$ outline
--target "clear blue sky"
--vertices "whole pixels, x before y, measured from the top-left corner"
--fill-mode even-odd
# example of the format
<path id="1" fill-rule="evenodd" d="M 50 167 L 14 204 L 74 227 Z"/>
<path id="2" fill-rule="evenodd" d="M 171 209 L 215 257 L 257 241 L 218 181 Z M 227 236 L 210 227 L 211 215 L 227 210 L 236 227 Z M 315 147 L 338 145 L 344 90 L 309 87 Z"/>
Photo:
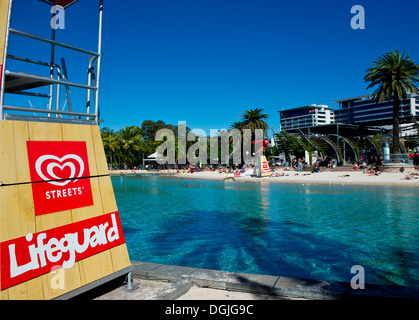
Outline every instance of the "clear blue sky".
<path id="1" fill-rule="evenodd" d="M 184 120 L 190 128 L 215 129 L 229 128 L 231 123 L 237 121 L 243 110 L 259 107 L 270 116 L 267 124 L 279 129 L 279 110 L 314 104 L 325 104 L 335 108 L 334 100 L 368 94 L 364 80 L 365 71 L 378 56 L 395 49 L 409 51 L 412 60 L 419 64 L 419 43 L 417 38 L 419 3 L 414 1 L 363 0 L 316 1 L 242 0 L 172 0 L 120 1 L 104 0 L 103 54 L 100 98 L 101 118 L 105 121 L 103 125 L 118 130 L 126 125 L 139 125 L 147 119 L 174 124 Z M 98 0 L 81 0 L 66 10 L 65 30 L 57 30 L 57 40 L 97 51 L 97 12 Z M 49 6 L 36 0 L 15 0 L 12 21 L 13 28 L 49 37 L 51 31 Z M 26 56 L 45 60 L 49 53 L 48 48 L 26 46 L 15 35 L 10 53 L 26 51 Z M 80 58 L 69 59 L 69 81 L 86 83 L 86 61 Z M 352 5 L 362 5 L 365 10 L 365 30 L 353 30 L 349 24 L 353 16 L 350 12 Z M 80 74 L 74 69 L 79 62 L 83 62 Z M 74 91 L 72 98 L 78 103 L 78 91 Z M 81 106 L 86 94 L 81 92 Z M 59 51 L 55 62 L 59 62 Z"/>

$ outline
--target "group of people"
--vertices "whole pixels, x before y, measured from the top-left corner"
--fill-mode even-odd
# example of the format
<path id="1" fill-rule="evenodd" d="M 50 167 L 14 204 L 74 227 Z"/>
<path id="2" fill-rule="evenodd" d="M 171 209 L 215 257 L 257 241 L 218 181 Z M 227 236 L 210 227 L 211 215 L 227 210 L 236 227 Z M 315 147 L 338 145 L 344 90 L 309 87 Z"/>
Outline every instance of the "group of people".
<path id="1" fill-rule="evenodd" d="M 380 175 L 382 173 L 379 169 L 379 165 L 382 164 L 382 158 L 375 157 L 371 157 L 371 165 L 369 168 L 363 157 L 362 155 L 359 160 L 360 160 L 359 164 L 358 166 L 358 162 L 355 162 L 353 166 L 353 170 L 362 170 L 362 172 L 371 176 L 375 175 L 376 176 Z"/>
<path id="2" fill-rule="evenodd" d="M 303 166 L 304 168 L 308 165 L 307 164 L 304 159 L 305 158 L 301 159 L 300 157 L 297 161 L 297 158 L 294 158 L 292 161 L 292 167 L 299 172 L 302 172 Z"/>
<path id="3" fill-rule="evenodd" d="M 332 160 L 328 162 L 327 165 L 327 169 L 330 169 L 328 170 L 333 171 L 334 167 L 335 169 L 336 164 L 334 160 Z"/>
<path id="4" fill-rule="evenodd" d="M 376 176 L 381 175 L 381 171 L 379 170 L 378 166 L 374 166 L 368 167 L 370 168 L 366 167 L 363 169 L 363 173 L 365 173 L 371 176 Z"/>
<path id="5" fill-rule="evenodd" d="M 363 162 L 358 165 L 358 164 L 356 161 L 353 166 L 353 170 L 365 170 L 367 167 L 367 163 L 366 165 L 365 161 L 361 161 Z"/>
<path id="6" fill-rule="evenodd" d="M 291 163 L 291 167 L 286 167 L 285 166 L 284 171 L 292 171 L 303 172 L 303 169 L 307 168 L 311 168 L 311 173 L 322 172 L 322 169 L 319 162 L 315 162 L 312 166 L 306 162 L 304 157 L 302 158 L 294 158 Z M 329 169 L 333 169 L 334 165 L 334 161 L 329 161 L 331 162 L 327 165 Z M 280 176 L 284 176 L 282 175 L 277 175 Z"/>
<path id="7" fill-rule="evenodd" d="M 237 164 L 231 167 L 225 167 L 219 168 L 215 171 L 217 171 L 220 173 L 227 173 L 232 174 L 236 173 L 245 174 L 246 170 L 248 169 L 252 169 L 253 167 L 253 165 L 249 164 L 247 165 L 245 164 L 241 167 Z"/>
<path id="8" fill-rule="evenodd" d="M 400 180 L 406 180 L 419 179 L 419 173 L 408 173 L 405 177 Z"/>

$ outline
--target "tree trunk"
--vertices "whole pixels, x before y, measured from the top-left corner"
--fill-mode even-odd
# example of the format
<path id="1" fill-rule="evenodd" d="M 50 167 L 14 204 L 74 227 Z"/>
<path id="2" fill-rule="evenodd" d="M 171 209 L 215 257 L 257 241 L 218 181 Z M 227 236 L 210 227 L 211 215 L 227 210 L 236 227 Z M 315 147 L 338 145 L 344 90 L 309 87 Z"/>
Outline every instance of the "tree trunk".
<path id="1" fill-rule="evenodd" d="M 400 153 L 399 136 L 399 112 L 400 100 L 398 95 L 396 91 L 394 94 L 393 107 L 393 154 L 398 154 Z"/>

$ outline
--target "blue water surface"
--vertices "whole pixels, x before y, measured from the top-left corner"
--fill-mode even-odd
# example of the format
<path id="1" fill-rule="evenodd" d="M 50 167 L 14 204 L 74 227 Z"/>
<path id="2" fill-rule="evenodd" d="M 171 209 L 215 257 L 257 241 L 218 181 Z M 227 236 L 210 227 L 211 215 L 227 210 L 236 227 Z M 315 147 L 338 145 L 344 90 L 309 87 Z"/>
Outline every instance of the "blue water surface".
<path id="1" fill-rule="evenodd" d="M 131 260 L 219 270 L 347 282 L 355 275 L 350 272 L 353 265 L 364 266 L 366 283 L 419 286 L 419 190 L 415 188 L 376 186 L 338 186 L 287 184 L 264 182 L 238 182 L 217 180 L 183 179 L 172 176 L 139 176 L 111 177 Z"/>

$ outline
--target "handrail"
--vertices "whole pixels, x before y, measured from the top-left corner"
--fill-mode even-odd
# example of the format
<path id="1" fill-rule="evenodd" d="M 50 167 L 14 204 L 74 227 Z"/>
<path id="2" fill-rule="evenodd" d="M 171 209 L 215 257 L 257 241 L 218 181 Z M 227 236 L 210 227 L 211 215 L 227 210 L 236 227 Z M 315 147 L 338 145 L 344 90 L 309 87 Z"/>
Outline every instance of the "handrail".
<path id="1" fill-rule="evenodd" d="M 358 162 L 359 160 L 360 155 L 352 141 L 351 141 L 347 138 L 341 135 L 331 134 L 328 135 L 333 136 L 337 136 L 335 137 L 340 138 L 344 141 L 349 145 L 353 152 L 355 157 L 355 161 Z"/>
<path id="2" fill-rule="evenodd" d="M 335 147 L 332 141 L 329 141 L 327 137 L 323 136 L 319 136 L 317 137 L 321 139 L 321 140 L 325 142 L 332 147 L 332 148 L 335 152 L 337 159 L 337 163 L 339 164 L 341 159 L 340 158 L 340 154 L 339 156 L 340 151 L 337 147 L 337 146 Z"/>
<path id="3" fill-rule="evenodd" d="M 21 57 L 9 54 L 8 53 L 7 58 L 19 61 L 35 64 L 41 65 L 43 66 L 56 68 L 57 70 L 58 75 L 61 76 L 61 70 L 60 66 L 54 63 L 49 63 L 37 60 L 35 60 L 28 58 Z"/>
<path id="4" fill-rule="evenodd" d="M 44 66 L 52 67 L 50 63 L 40 61 L 27 58 L 17 56 L 9 54 L 8 53 L 7 58 L 19 61 L 21 61 L 36 64 Z"/>
<path id="5" fill-rule="evenodd" d="M 96 86 L 92 86 L 75 83 L 65 81 L 57 80 L 47 77 L 32 75 L 24 73 L 19 73 L 6 70 L 5 73 L 7 75 L 21 77 L 38 80 L 44 81 L 48 83 L 60 84 L 75 87 L 94 90 L 98 90 Z"/>
<path id="6" fill-rule="evenodd" d="M 322 152 L 319 147 L 320 146 L 315 145 L 302 131 L 303 130 L 299 129 L 300 132 L 306 141 L 311 145 L 319 152 L 321 157 L 324 158 L 325 158 L 325 154 L 324 153 L 323 155 L 324 151 Z"/>
<path id="7" fill-rule="evenodd" d="M 413 163 L 413 159 L 409 157 L 409 154 L 407 153 L 402 153 L 398 154 L 387 154 L 384 156 L 383 163 L 387 164 L 394 163 L 405 163 L 410 164 L 408 163 Z"/>
<path id="8" fill-rule="evenodd" d="M 33 92 L 23 91 L 18 91 L 16 92 L 10 92 L 10 94 L 23 95 L 37 97 L 49 98 L 52 96 L 49 94 L 37 93 Z"/>
<path id="9" fill-rule="evenodd" d="M 69 111 L 59 110 L 47 109 L 31 108 L 23 107 L 9 106 L 5 105 L 2 107 L 6 110 L 15 111 L 32 112 L 46 113 L 53 114 L 57 114 L 75 116 L 88 117 L 92 118 L 96 118 L 97 116 L 96 114 L 84 113 Z"/>
<path id="10" fill-rule="evenodd" d="M 14 34 L 41 41 L 51 44 L 55 45 L 69 49 L 80 52 L 95 56 L 100 56 L 100 54 L 96 52 L 89 50 L 84 49 L 70 45 L 60 42 L 46 38 L 34 35 L 18 30 L 11 28 L 9 28 L 9 32 Z"/>

